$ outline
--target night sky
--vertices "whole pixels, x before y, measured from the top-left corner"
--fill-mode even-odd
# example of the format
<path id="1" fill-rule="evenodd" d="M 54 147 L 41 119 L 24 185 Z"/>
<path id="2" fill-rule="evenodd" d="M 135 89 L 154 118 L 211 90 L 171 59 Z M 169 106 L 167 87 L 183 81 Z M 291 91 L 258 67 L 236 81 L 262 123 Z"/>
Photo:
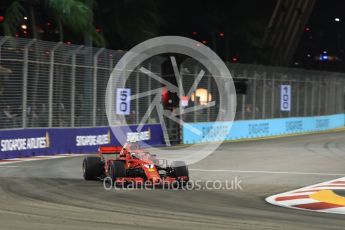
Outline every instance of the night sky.
<path id="1" fill-rule="evenodd" d="M 311 17 L 310 17 L 308 25 L 305 30 L 293 61 L 299 63 L 300 67 L 325 70 L 341 71 L 345 71 L 344 65 L 345 55 L 344 51 L 345 47 L 345 1 L 337 0 L 328 1 L 324 0 L 317 0 Z M 337 60 L 315 60 L 320 58 L 320 55 L 326 55 Z M 337 17 L 340 21 L 335 21 Z"/>
<path id="2" fill-rule="evenodd" d="M 232 1 L 211 1 L 191 0 L 187 1 L 179 0 L 171 1 L 149 0 L 99 0 L 93 5 L 94 19 L 94 24 L 98 32 L 102 34 L 106 41 L 106 48 L 127 50 L 140 42 L 153 37 L 165 35 L 178 35 L 193 38 L 207 45 L 216 52 L 224 61 L 262 64 L 262 43 L 265 32 L 277 1 L 273 0 L 259 1 L 252 0 Z M 345 71 L 343 65 L 345 58 L 344 48 L 345 40 L 344 36 L 345 26 L 345 2 L 340 0 L 317 0 L 307 26 L 304 31 L 293 59 L 291 65 L 298 68 L 318 69 L 338 71 Z M 54 22 L 54 18 L 40 5 L 35 6 L 38 27 L 43 31 L 39 38 L 45 40 L 58 41 L 57 26 Z M 80 44 L 84 42 L 83 35 L 74 33 L 72 28 L 65 27 L 64 42 Z M 3 16 L 11 1 L 3 0 L 0 4 L 0 16 Z M 30 30 L 25 36 L 18 25 L 18 37 L 31 37 Z M 0 32 L 3 33 L 1 26 L 0 21 Z M 334 20 L 339 17 L 339 21 Z"/>

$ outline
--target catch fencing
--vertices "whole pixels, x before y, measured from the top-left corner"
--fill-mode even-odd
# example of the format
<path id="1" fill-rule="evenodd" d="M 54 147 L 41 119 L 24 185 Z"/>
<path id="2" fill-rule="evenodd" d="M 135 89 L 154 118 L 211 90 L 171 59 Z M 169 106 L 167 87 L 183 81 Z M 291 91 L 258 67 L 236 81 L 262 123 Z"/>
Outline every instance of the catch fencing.
<path id="1" fill-rule="evenodd" d="M 116 64 L 125 52 L 112 50 L 36 40 L 18 38 L 0 37 L 0 129 L 43 127 L 92 127 L 107 126 L 108 122 L 105 111 L 105 95 L 109 77 Z M 285 68 L 237 64 L 228 64 L 229 69 L 233 76 L 237 92 L 237 105 L 236 120 L 269 119 L 273 118 L 317 116 L 344 113 L 344 103 L 345 75 L 341 73 L 336 73 Z M 212 77 L 206 73 L 198 85 L 199 94 L 192 94 L 188 106 L 203 106 L 206 102 L 216 101 L 216 106 L 190 112 L 183 120 L 190 123 L 197 122 L 211 122 L 216 120 L 219 109 L 217 105 L 219 101 L 219 93 Z M 134 70 L 126 85 L 133 95 L 162 87 L 161 83 L 139 70 Z M 130 114 L 126 118 L 128 124 L 138 124 L 146 114 L 147 109 L 152 102 L 153 96 L 136 99 L 131 104 Z M 179 67 L 185 92 L 192 85 L 200 72 L 201 66 L 191 61 L 183 61 Z M 171 82 L 173 77 L 155 58 L 143 64 L 145 68 Z M 289 85 L 291 89 L 291 108 L 287 111 L 281 111 L 281 85 Z M 153 112 L 145 122 L 152 125 L 160 122 L 157 112 Z M 172 110 L 178 105 L 172 96 L 166 108 Z"/>

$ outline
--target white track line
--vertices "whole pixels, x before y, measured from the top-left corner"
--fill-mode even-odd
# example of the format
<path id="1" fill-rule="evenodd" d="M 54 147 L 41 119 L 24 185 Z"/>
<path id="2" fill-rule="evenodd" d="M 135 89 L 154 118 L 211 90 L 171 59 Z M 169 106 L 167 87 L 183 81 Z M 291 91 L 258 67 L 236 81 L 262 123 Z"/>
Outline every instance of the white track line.
<path id="1" fill-rule="evenodd" d="M 48 160 L 65 158 L 82 156 L 86 156 L 88 154 L 63 154 L 59 155 L 43 156 L 37 156 L 25 158 L 17 158 L 1 160 L 0 163 L 0 167 L 3 167 L 3 165 L 14 164 L 26 162 L 33 161 Z"/>
<path id="2" fill-rule="evenodd" d="M 327 173 L 322 173 L 304 172 L 297 172 L 279 171 L 261 171 L 243 170 L 239 170 L 221 169 L 195 169 L 191 168 L 193 169 L 189 169 L 190 171 L 203 172 L 221 172 L 240 173 L 249 173 L 268 174 L 280 174 L 299 175 L 308 175 L 327 176 L 345 176 L 345 174 Z"/>
<path id="3" fill-rule="evenodd" d="M 18 165 L 20 166 L 16 165 L 0 165 L 0 168 L 17 168 L 22 167 L 20 168 L 24 167 L 31 168 L 35 166 L 24 166 Z"/>

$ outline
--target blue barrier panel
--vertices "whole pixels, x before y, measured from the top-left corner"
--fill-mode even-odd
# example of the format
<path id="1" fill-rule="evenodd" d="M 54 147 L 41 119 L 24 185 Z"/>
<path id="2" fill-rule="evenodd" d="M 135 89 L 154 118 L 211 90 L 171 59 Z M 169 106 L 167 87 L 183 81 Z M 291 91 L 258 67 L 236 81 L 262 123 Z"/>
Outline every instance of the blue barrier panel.
<path id="1" fill-rule="evenodd" d="M 5 130 L 0 130 L 0 159 L 23 157 L 37 155 L 47 155 L 63 153 L 91 153 L 96 152 L 99 146 L 113 145 L 117 146 L 121 144 L 119 141 L 113 134 L 110 127 L 98 127 L 96 128 L 53 128 L 31 129 Z M 127 136 L 146 134 L 148 140 L 142 141 L 142 145 L 160 146 L 164 145 L 164 139 L 162 129 L 160 124 L 154 124 L 152 125 L 145 125 L 142 129 L 141 133 L 137 133 L 135 125 L 128 128 L 131 132 L 126 132 Z M 123 132 L 123 130 L 127 130 L 128 127 L 123 127 L 119 126 L 112 129 L 116 132 Z"/>
<path id="2" fill-rule="evenodd" d="M 261 120 L 248 120 L 229 122 L 216 122 L 194 123 L 189 123 L 183 126 L 183 144 L 189 144 L 205 142 L 216 142 L 222 140 L 233 140 L 253 138 L 289 134 L 305 132 L 309 132 L 320 131 L 342 127 L 344 126 L 345 114 L 337 114 L 333 115 L 310 117 L 282 118 Z M 198 132 L 196 133 L 195 128 Z"/>

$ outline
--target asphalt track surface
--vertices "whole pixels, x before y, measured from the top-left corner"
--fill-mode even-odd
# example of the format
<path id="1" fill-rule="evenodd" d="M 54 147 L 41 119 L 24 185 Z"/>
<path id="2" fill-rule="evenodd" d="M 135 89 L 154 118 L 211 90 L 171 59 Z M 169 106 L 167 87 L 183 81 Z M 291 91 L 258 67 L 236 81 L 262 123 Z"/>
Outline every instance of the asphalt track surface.
<path id="1" fill-rule="evenodd" d="M 151 190 L 134 190 L 106 191 L 101 182 L 93 181 L 89 182 L 82 179 L 81 165 L 82 157 L 67 158 L 0 165 L 0 229 L 112 229 L 273 229 L 344 229 L 345 219 L 343 215 L 329 214 L 295 210 L 270 205 L 263 200 L 268 196 L 325 181 L 345 176 L 345 132 L 320 134 L 247 142 L 225 143 L 214 153 L 199 163 L 190 166 L 192 180 L 212 180 L 231 181 L 236 177 L 242 181 L 241 186 L 243 190 L 166 190 L 161 189 Z"/>

